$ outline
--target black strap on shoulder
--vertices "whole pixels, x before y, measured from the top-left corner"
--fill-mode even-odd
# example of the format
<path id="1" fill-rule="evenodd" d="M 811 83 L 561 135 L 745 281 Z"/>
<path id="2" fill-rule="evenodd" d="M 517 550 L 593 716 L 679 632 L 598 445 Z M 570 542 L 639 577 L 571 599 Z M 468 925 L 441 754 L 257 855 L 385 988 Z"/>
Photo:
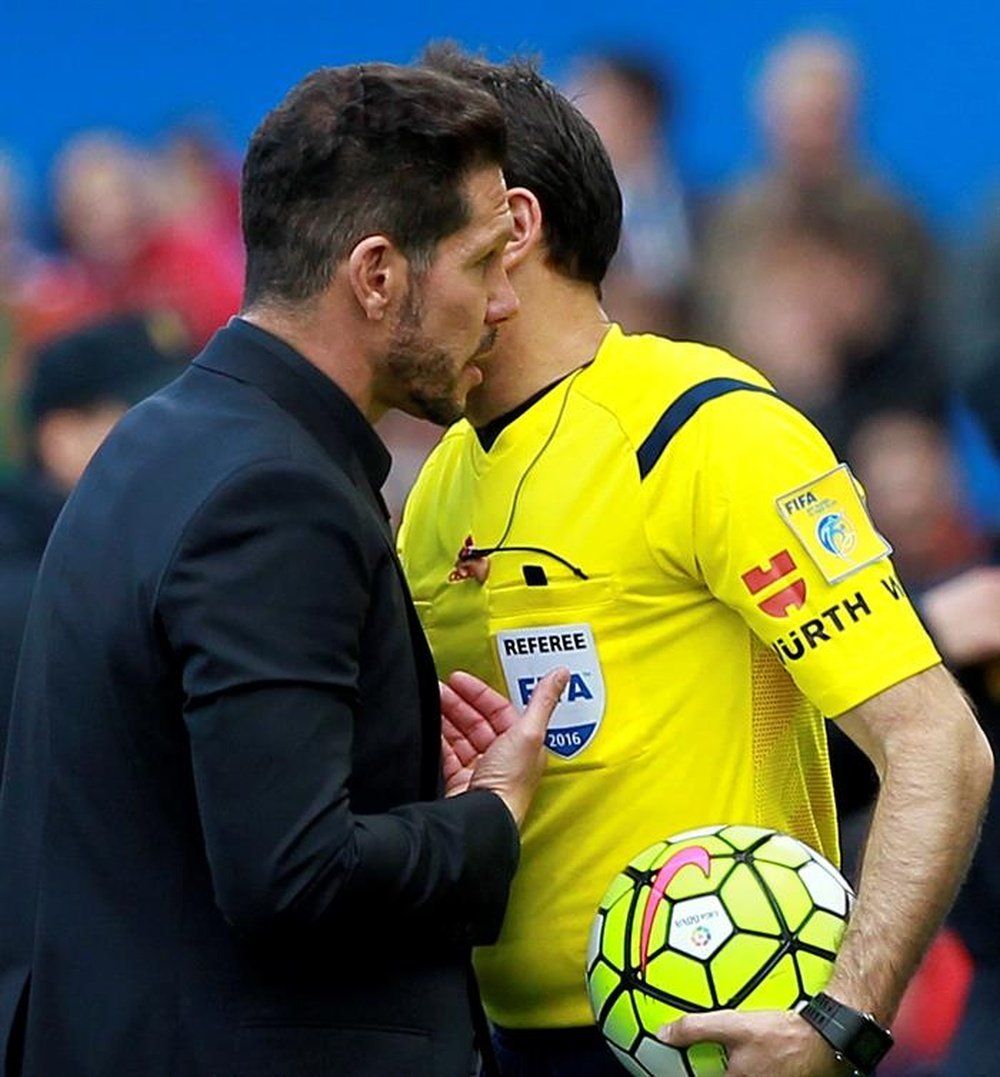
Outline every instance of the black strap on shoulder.
<path id="1" fill-rule="evenodd" d="M 717 397 L 739 390 L 763 392 L 773 395 L 772 390 L 753 383 L 731 378 L 721 377 L 706 380 L 693 386 L 680 395 L 664 412 L 638 450 L 637 455 L 641 479 L 645 478 L 655 465 L 673 437 L 704 403 Z"/>

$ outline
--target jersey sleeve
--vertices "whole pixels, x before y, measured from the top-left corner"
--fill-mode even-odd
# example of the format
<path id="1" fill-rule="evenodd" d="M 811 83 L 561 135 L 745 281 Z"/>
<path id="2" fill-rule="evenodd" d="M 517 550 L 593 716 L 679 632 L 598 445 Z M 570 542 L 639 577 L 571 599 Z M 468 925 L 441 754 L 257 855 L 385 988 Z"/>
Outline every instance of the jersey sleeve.
<path id="1" fill-rule="evenodd" d="M 803 692 L 824 714 L 834 717 L 941 660 L 893 571 L 890 547 L 871 522 L 861 488 L 815 428 L 791 406 L 770 393 L 736 391 L 705 403 L 679 430 L 644 480 L 650 541 L 665 562 L 702 580 L 710 593 L 741 616 L 759 639 L 772 650 Z M 677 512 L 677 504 L 690 506 L 690 514 Z"/>

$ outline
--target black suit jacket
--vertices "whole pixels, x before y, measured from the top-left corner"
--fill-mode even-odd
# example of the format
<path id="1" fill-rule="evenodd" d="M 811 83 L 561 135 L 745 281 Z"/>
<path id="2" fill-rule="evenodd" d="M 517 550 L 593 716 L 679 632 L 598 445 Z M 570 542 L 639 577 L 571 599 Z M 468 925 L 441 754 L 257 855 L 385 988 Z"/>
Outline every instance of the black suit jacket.
<path id="1" fill-rule="evenodd" d="M 516 828 L 502 801 L 486 791 L 440 800 L 439 710 L 433 666 L 400 574 L 378 492 L 389 458 L 368 423 L 331 381 L 276 338 L 238 320 L 229 324 L 176 382 L 127 414 L 99 452 L 60 517 L 44 559 L 23 645 L 0 808 L 0 1036 L 8 1077 L 305 1077 L 467 1075 L 472 1037 L 467 977 L 469 944 L 494 940 L 518 854 Z"/>

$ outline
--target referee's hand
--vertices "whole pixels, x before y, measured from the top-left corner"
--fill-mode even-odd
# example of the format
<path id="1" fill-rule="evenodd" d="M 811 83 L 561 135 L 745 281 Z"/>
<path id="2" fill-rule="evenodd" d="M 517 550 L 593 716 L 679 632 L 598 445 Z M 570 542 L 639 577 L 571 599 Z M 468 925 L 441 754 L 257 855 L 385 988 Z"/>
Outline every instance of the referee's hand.
<path id="1" fill-rule="evenodd" d="M 443 764 L 447 796 L 475 788 L 491 790 L 503 799 L 517 824 L 521 826 L 546 761 L 544 740 L 549 718 L 569 680 L 569 670 L 560 668 L 550 672 L 539 682 L 523 715 L 519 715 L 510 701 L 479 679 L 467 673 L 457 672 L 441 687 Z"/>
<path id="2" fill-rule="evenodd" d="M 828 1077 L 848 1077 L 854 1073 L 853 1067 L 839 1061 L 827 1043 L 795 1011 L 742 1011 L 725 1010 L 699 1014 L 688 1014 L 658 1030 L 657 1038 L 676 1048 L 685 1048 L 701 1042 L 711 1042 L 721 1045 L 726 1055 L 726 1072 L 733 1077 Z"/>

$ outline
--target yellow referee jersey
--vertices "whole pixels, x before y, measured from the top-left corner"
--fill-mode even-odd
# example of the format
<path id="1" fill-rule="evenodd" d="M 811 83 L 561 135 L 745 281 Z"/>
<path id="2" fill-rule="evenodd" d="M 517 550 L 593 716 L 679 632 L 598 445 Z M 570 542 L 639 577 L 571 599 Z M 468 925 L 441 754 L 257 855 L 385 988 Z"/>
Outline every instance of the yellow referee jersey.
<path id="1" fill-rule="evenodd" d="M 807 420 L 773 394 L 760 374 L 722 351 L 648 336 L 627 336 L 612 326 L 593 362 L 562 380 L 504 428 L 488 453 L 465 421 L 451 428 L 427 462 L 409 498 L 399 539 L 401 556 L 441 674 L 466 668 L 525 705 L 538 678 L 554 665 L 568 665 L 572 677 L 549 727 L 550 760 L 524 829 L 522 856 L 499 943 L 475 954 L 489 1016 L 507 1027 L 561 1027 L 592 1023 L 583 977 L 588 931 L 599 899 L 612 877 L 642 848 L 675 832 L 716 823 L 754 823 L 790 832 L 836 862 L 838 841 L 822 714 L 835 716 L 940 660 L 894 575 L 887 545 L 871 524 L 856 483 Z"/>

